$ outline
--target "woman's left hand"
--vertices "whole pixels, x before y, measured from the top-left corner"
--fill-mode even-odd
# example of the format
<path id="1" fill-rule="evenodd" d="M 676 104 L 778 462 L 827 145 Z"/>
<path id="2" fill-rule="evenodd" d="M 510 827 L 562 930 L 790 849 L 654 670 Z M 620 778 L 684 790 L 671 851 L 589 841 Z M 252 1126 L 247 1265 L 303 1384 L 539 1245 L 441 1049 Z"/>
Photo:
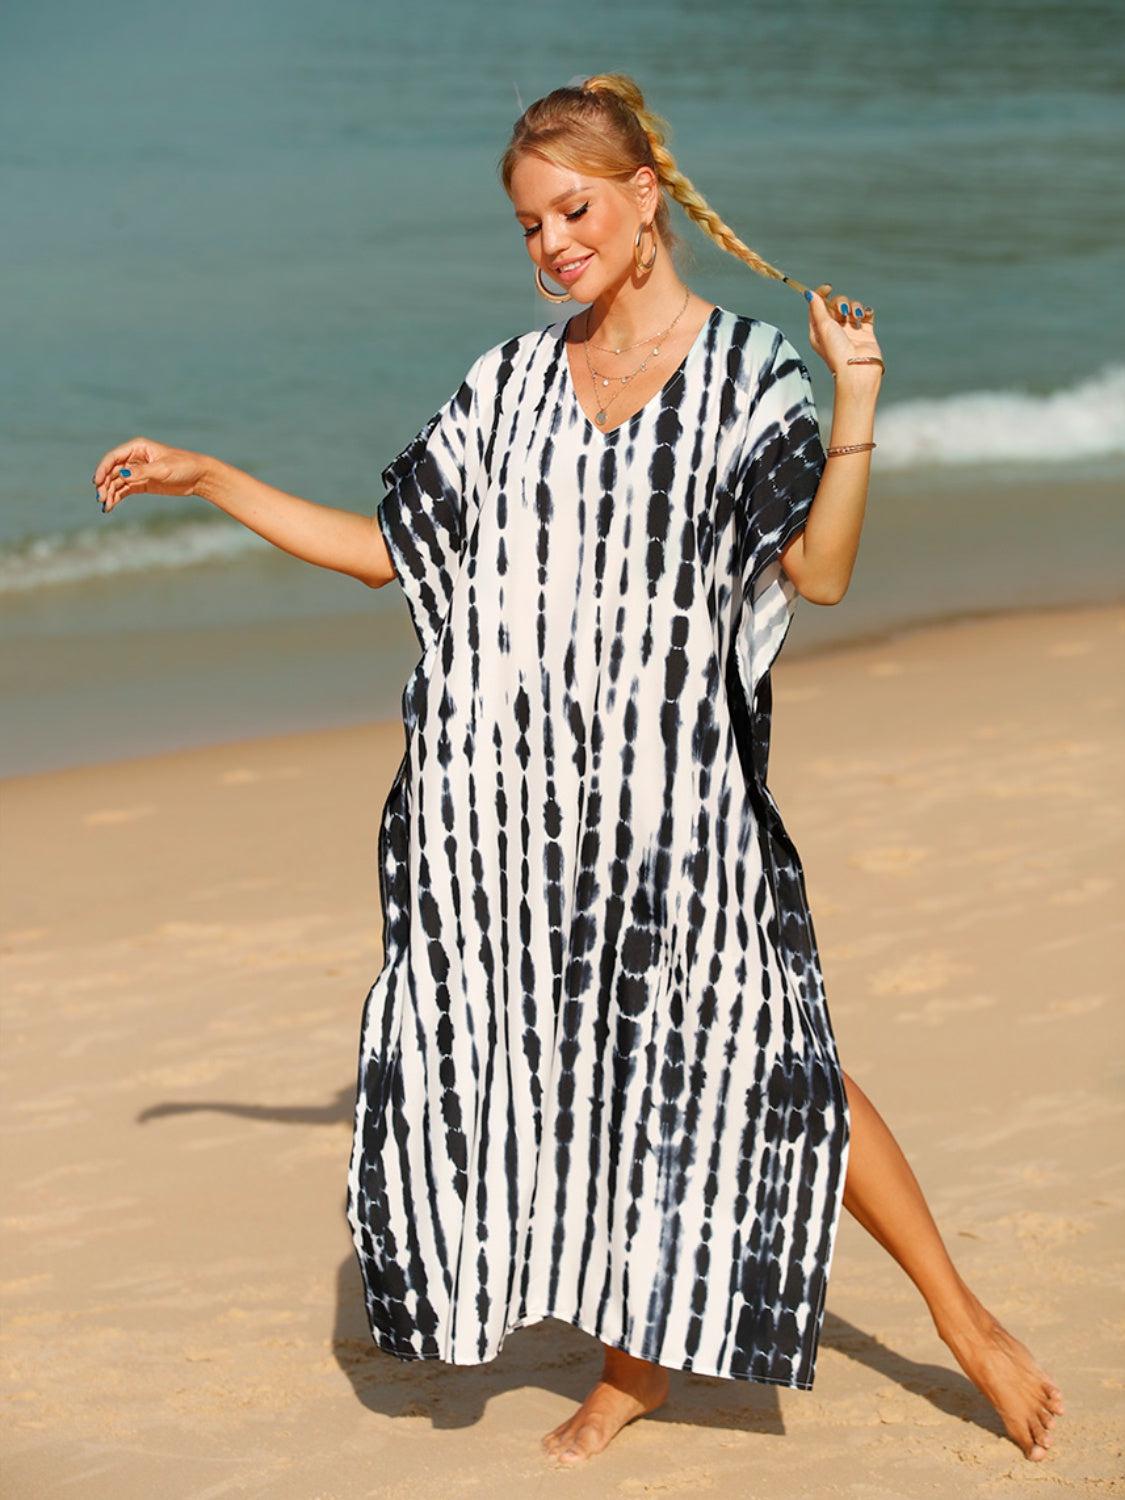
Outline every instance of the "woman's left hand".
<path id="1" fill-rule="evenodd" d="M 874 332 L 874 309 L 841 293 L 825 300 L 832 284 L 826 283 L 816 288 L 809 302 L 809 338 L 814 351 L 823 359 L 835 377 L 842 369 L 867 369 L 881 372 L 879 366 L 846 366 L 847 359 L 858 354 L 883 356 Z"/>

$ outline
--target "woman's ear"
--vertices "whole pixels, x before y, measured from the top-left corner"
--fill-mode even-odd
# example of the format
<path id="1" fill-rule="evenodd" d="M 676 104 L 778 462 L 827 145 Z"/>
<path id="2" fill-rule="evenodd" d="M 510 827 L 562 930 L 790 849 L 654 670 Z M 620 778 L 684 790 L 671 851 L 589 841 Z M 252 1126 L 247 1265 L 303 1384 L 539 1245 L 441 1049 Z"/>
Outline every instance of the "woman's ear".
<path id="1" fill-rule="evenodd" d="M 654 217 L 659 203 L 659 182 L 656 174 L 650 166 L 644 165 L 637 169 L 633 176 L 632 182 L 634 195 L 638 211 L 646 222 L 650 222 Z"/>

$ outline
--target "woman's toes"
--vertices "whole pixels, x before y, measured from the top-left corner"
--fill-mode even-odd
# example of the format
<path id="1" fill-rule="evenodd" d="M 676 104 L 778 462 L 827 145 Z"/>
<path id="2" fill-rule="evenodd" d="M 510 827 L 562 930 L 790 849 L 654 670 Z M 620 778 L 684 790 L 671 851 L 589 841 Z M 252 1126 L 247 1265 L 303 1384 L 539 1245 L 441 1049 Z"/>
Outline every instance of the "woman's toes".
<path id="1" fill-rule="evenodd" d="M 1029 1434 L 1032 1441 L 1032 1445 L 1028 1456 L 1032 1458 L 1045 1456 L 1050 1445 L 1050 1437 L 1043 1425 L 1037 1418 L 1032 1418 L 1029 1423 Z"/>
<path id="2" fill-rule="evenodd" d="M 584 1423 L 572 1434 L 570 1439 L 563 1447 L 559 1457 L 561 1462 L 571 1464 L 585 1460 L 598 1448 L 598 1434 L 592 1423 Z"/>

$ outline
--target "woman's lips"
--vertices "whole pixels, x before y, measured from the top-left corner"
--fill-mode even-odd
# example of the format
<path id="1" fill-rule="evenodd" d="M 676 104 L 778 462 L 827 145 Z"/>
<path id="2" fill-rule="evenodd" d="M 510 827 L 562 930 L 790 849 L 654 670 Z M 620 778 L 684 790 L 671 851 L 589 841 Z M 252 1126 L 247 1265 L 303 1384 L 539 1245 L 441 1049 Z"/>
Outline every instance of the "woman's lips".
<path id="1" fill-rule="evenodd" d="M 557 279 L 565 284 L 575 281 L 584 271 L 590 259 L 592 258 L 593 252 L 582 258 L 581 262 L 572 270 L 564 271 L 556 271 L 555 275 Z"/>

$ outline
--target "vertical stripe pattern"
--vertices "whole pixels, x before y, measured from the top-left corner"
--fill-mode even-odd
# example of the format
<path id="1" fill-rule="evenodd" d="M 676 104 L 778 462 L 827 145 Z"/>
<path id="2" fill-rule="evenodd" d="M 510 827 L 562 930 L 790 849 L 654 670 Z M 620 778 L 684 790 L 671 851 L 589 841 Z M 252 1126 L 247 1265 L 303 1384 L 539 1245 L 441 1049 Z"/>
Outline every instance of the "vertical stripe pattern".
<path id="1" fill-rule="evenodd" d="M 378 851 L 385 957 L 363 1007 L 347 1209 L 374 1342 L 392 1355 L 474 1365 L 497 1357 L 510 1330 L 553 1316 L 646 1360 L 700 1373 L 811 1389 L 846 1172 L 850 1122 L 800 860 L 766 782 L 771 718 L 770 674 L 799 598 L 777 555 L 805 523 L 825 462 L 807 368 L 775 326 L 715 307 L 679 368 L 638 414 L 605 433 L 582 412 L 569 372 L 563 321 L 513 337 L 480 355 L 458 389 L 386 469 L 378 515 L 422 652 L 401 697 L 406 746 L 382 815 Z"/>

